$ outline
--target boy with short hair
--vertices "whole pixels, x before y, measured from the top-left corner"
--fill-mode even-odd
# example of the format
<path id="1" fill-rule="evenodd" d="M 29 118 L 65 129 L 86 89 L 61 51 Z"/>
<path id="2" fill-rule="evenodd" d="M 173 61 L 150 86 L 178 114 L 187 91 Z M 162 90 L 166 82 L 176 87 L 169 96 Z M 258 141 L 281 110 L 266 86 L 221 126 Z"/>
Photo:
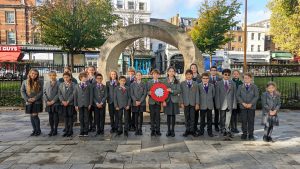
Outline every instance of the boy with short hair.
<path id="1" fill-rule="evenodd" d="M 131 84 L 133 84 L 136 80 L 135 73 L 136 73 L 134 68 L 133 67 L 129 67 L 131 68 L 128 68 L 128 75 L 129 75 L 126 79 L 126 84 L 124 84 L 130 88 Z M 128 122 L 129 120 L 129 129 L 133 131 L 135 131 L 136 126 L 135 122 L 135 118 L 134 114 L 131 109 L 131 107 L 128 111 L 129 115 L 128 118 L 129 116 Z"/>
<path id="2" fill-rule="evenodd" d="M 217 82 L 216 87 L 216 98 L 215 96 L 216 108 L 221 111 L 220 112 L 220 123 L 221 133 L 225 136 L 232 138 L 233 136 L 230 129 L 229 130 L 230 125 L 232 110 L 237 108 L 236 107 L 236 84 L 231 79 L 230 81 L 231 71 L 228 69 L 224 69 L 222 72 L 223 78 L 221 81 Z"/>
<path id="3" fill-rule="evenodd" d="M 182 135 L 185 137 L 186 137 L 189 135 L 197 136 L 196 132 L 194 131 L 195 113 L 196 110 L 199 110 L 199 89 L 197 84 L 198 83 L 192 80 L 193 74 L 192 70 L 188 69 L 185 73 L 186 80 L 182 82 L 181 83 L 180 85 L 182 94 L 180 99 L 181 107 L 184 108 L 186 132 Z"/>
<path id="4" fill-rule="evenodd" d="M 128 111 L 130 107 L 131 103 L 131 100 L 130 91 L 129 87 L 125 85 L 126 81 L 126 77 L 124 76 L 120 76 L 119 79 L 119 86 L 114 89 L 114 104 L 115 108 L 118 113 L 118 130 L 117 134 L 120 135 L 123 133 L 123 115 L 124 117 L 124 121 L 125 125 L 124 130 L 124 135 L 127 136 L 128 136 L 129 125 L 128 121 L 129 115 Z"/>
<path id="5" fill-rule="evenodd" d="M 215 88 L 213 84 L 209 83 L 209 74 L 207 73 L 203 73 L 202 76 L 202 81 L 199 85 L 199 89 L 200 97 L 199 101 L 200 109 L 200 130 L 198 134 L 200 136 L 204 134 L 204 130 L 206 118 L 207 116 L 207 131 L 209 136 L 212 137 L 213 137 L 212 128 L 212 111 L 214 108 L 214 104 Z"/>
<path id="6" fill-rule="evenodd" d="M 74 105 L 74 97 L 75 83 L 71 81 L 72 76 L 71 75 L 70 73 L 66 72 L 64 73 L 63 74 L 63 78 L 64 82 L 60 84 L 59 89 L 59 99 L 61 103 L 62 107 L 62 112 L 64 115 L 65 126 L 65 130 L 63 136 L 64 137 L 71 137 L 73 134 L 73 123 Z"/>
<path id="7" fill-rule="evenodd" d="M 92 85 L 87 82 L 88 80 L 88 74 L 85 72 L 81 72 L 79 75 L 80 84 L 76 85 L 74 93 L 74 103 L 76 111 L 79 111 L 80 128 L 80 132 L 79 137 L 86 136 L 84 137 L 88 136 L 89 118 L 89 111 L 91 108 L 93 98 L 92 89 Z"/>
<path id="8" fill-rule="evenodd" d="M 96 81 L 96 84 L 94 84 L 93 89 L 93 102 L 95 114 L 95 121 L 97 129 L 97 133 L 98 135 L 102 135 L 104 134 L 105 116 L 106 101 L 107 97 L 107 93 L 106 86 L 102 84 L 103 77 L 102 74 L 98 73 L 95 77 Z"/>
<path id="9" fill-rule="evenodd" d="M 244 84 L 239 86 L 238 90 L 237 91 L 237 100 L 240 105 L 241 110 L 242 124 L 242 131 L 243 133 L 241 137 L 242 140 L 246 140 L 248 134 L 248 139 L 250 140 L 254 140 L 254 134 L 253 136 L 254 130 L 254 123 L 256 104 L 259 97 L 259 93 L 258 89 L 256 85 L 252 83 L 252 75 L 249 73 L 245 73 L 243 77 L 244 79 Z"/>

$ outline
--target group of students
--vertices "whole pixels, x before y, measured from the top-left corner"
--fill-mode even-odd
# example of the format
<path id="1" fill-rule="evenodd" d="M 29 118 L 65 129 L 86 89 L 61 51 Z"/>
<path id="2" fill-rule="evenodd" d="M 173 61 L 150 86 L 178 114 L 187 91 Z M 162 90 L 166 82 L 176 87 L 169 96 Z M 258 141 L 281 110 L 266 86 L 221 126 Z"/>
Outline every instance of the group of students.
<path id="1" fill-rule="evenodd" d="M 135 135 L 142 135 L 143 114 L 146 110 L 146 100 L 147 96 L 150 112 L 151 132 L 151 136 L 161 136 L 160 127 L 160 114 L 162 106 L 164 112 L 167 116 L 167 122 L 168 130 L 165 136 L 170 137 L 175 137 L 175 129 L 176 115 L 180 113 L 180 107 L 184 109 L 185 123 L 186 130 L 182 136 L 186 137 L 191 134 L 195 137 L 204 135 L 205 127 L 207 125 L 207 136 L 214 137 L 212 127 L 214 124 L 216 132 L 221 132 L 225 138 L 229 139 L 233 137 L 233 133 L 238 133 L 237 124 L 239 114 L 242 124 L 242 140 L 254 140 L 254 123 L 256 104 L 259 97 L 258 87 L 253 82 L 251 73 L 243 73 L 243 81 L 241 80 L 239 71 L 226 69 L 222 70 L 222 77 L 217 75 L 217 67 L 212 66 L 209 73 L 207 72 L 200 75 L 196 64 L 192 64 L 189 69 L 185 71 L 185 80 L 181 82 L 176 78 L 176 69 L 170 66 L 167 70 L 167 77 L 161 80 L 159 70 L 155 69 L 151 71 L 152 79 L 146 82 L 142 81 L 142 72 L 135 72 L 134 68 L 129 68 L 128 73 L 129 77 L 122 76 L 118 77 L 117 71 L 110 71 L 110 79 L 104 85 L 102 74 L 96 72 L 95 67 L 91 66 L 85 71 L 79 74 L 79 84 L 72 76 L 70 69 L 65 69 L 63 77 L 57 81 L 57 76 L 55 71 L 49 71 L 49 80 L 44 85 L 39 79 L 39 72 L 35 69 L 31 69 L 28 74 L 28 78 L 23 83 L 21 87 L 21 94 L 26 103 L 25 113 L 30 114 L 31 123 L 33 128 L 32 136 L 37 136 L 41 134 L 39 114 L 43 108 L 43 98 L 46 105 L 46 110 L 49 114 L 49 123 L 51 128 L 49 136 L 56 136 L 59 119 L 59 112 L 64 115 L 65 127 L 63 137 L 69 137 L 73 135 L 73 124 L 75 111 L 79 112 L 80 130 L 79 137 L 88 136 L 89 132 L 96 132 L 96 135 L 103 135 L 104 131 L 106 107 L 106 102 L 109 111 L 111 130 L 110 132 L 119 135 L 123 134 L 127 137 L 130 130 L 135 131 Z M 266 91 L 262 94 L 261 98 L 265 128 L 264 141 L 272 141 L 271 133 L 274 125 L 278 125 L 278 113 L 280 106 L 280 95 L 274 82 L 269 82 L 266 87 Z M 162 102 L 155 101 L 151 96 L 151 87 L 156 83 L 164 83 L 167 87 L 169 94 L 167 99 Z M 214 112 L 214 123 L 213 121 L 213 110 Z"/>

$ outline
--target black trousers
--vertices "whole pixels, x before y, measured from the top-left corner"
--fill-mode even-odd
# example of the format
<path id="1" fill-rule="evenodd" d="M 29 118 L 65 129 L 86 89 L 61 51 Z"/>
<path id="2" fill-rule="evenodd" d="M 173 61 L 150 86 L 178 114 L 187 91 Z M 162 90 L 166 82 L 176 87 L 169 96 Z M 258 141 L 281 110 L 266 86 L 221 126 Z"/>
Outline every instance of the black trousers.
<path id="1" fill-rule="evenodd" d="M 131 107 L 128 111 L 129 116 L 128 114 L 129 127 L 131 128 L 135 128 L 136 127 L 135 122 L 135 116 L 134 111 L 133 113 Z"/>
<path id="2" fill-rule="evenodd" d="M 194 131 L 197 131 L 199 129 L 197 127 L 199 123 L 199 116 L 200 118 L 199 114 L 200 114 L 199 110 L 195 110 L 195 116 L 194 127 Z"/>
<path id="3" fill-rule="evenodd" d="M 200 132 L 202 132 L 203 134 L 204 130 L 204 129 L 206 125 L 206 118 L 207 120 L 207 129 L 208 133 L 211 133 L 212 135 L 212 110 L 207 109 L 205 110 L 200 110 Z"/>
<path id="4" fill-rule="evenodd" d="M 109 104 L 109 111 L 111 126 L 112 129 L 117 130 L 118 128 L 118 113 L 115 108 L 114 105 L 114 103 L 110 103 L 112 104 Z"/>
<path id="5" fill-rule="evenodd" d="M 139 111 L 133 112 L 132 112 L 134 116 L 135 124 L 136 131 L 142 130 L 143 118 L 143 113 L 140 109 L 140 107 L 137 107 L 137 110 Z"/>
<path id="6" fill-rule="evenodd" d="M 254 130 L 254 126 L 255 110 L 253 109 L 241 109 L 242 126 L 242 130 L 243 134 L 246 134 L 253 135 Z"/>
<path id="7" fill-rule="evenodd" d="M 167 119 L 168 131 L 174 131 L 175 124 L 176 120 L 176 115 L 167 115 Z"/>
<path id="8" fill-rule="evenodd" d="M 95 107 L 94 112 L 95 110 L 95 121 L 97 129 L 97 131 L 104 131 L 105 119 L 105 106 L 102 107 L 104 108 L 99 108 Z"/>
<path id="9" fill-rule="evenodd" d="M 234 109 L 232 110 L 231 123 L 231 129 L 237 129 L 237 126 L 238 116 L 240 113 L 240 109 Z"/>
<path id="10" fill-rule="evenodd" d="M 58 127 L 59 121 L 58 111 L 54 108 L 50 108 L 48 113 L 49 117 L 49 122 L 51 129 L 51 131 L 54 131 L 55 130 L 56 132 Z"/>
<path id="11" fill-rule="evenodd" d="M 88 112 L 88 118 L 89 128 L 91 129 L 95 128 L 96 124 L 95 119 L 95 107 L 93 106 L 91 106 L 91 108 Z"/>
<path id="12" fill-rule="evenodd" d="M 217 127 L 219 126 L 220 116 L 220 110 L 219 110 L 215 108 L 214 111 L 214 126 Z"/>
<path id="13" fill-rule="evenodd" d="M 160 113 L 161 105 L 157 104 L 152 104 L 154 105 L 150 105 L 150 111 L 151 127 L 151 131 L 158 131 L 156 132 L 160 131 Z"/>
<path id="14" fill-rule="evenodd" d="M 79 112 L 80 128 L 80 132 L 84 132 L 87 133 L 89 128 L 89 114 L 88 107 L 81 107 L 79 108 Z"/>
<path id="15" fill-rule="evenodd" d="M 67 106 L 62 106 L 62 110 L 64 114 L 65 131 L 66 133 L 71 132 L 73 132 L 73 119 L 74 111 L 74 107 L 73 105 L 69 105 Z"/>
<path id="16" fill-rule="evenodd" d="M 184 109 L 185 121 L 186 131 L 189 132 L 194 132 L 195 130 L 194 131 L 195 127 L 194 129 L 195 113 L 195 106 L 194 106 L 188 105 L 190 106 L 185 106 Z"/>
<path id="17" fill-rule="evenodd" d="M 119 122 L 118 127 L 118 131 L 123 131 L 123 115 L 124 117 L 124 131 L 128 131 L 129 127 L 129 123 L 128 118 L 129 120 L 129 115 L 128 110 L 124 109 L 126 108 L 121 108 L 118 112 L 118 124 Z"/>

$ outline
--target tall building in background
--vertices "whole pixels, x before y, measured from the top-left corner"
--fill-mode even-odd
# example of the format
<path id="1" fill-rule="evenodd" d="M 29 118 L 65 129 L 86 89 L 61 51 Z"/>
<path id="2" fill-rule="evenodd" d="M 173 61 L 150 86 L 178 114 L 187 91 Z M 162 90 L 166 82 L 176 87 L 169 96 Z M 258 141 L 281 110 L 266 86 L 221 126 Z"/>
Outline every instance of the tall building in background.
<path id="1" fill-rule="evenodd" d="M 152 57 L 152 53 L 150 49 L 151 48 L 150 43 L 150 38 L 145 37 L 137 40 L 132 44 L 125 48 L 125 49 L 121 55 L 119 61 L 120 69 L 119 71 L 125 74 L 127 71 L 128 67 L 132 66 L 136 69 L 140 70 L 144 74 L 148 74 L 153 63 L 154 58 Z M 117 24 L 119 27 L 126 26 L 133 24 L 136 24 L 150 22 L 150 17 L 151 13 L 150 8 L 150 0 L 114 0 L 112 1 L 114 8 L 114 14 L 118 15 L 120 18 Z M 133 63 L 131 62 L 133 58 Z"/>
<path id="2" fill-rule="evenodd" d="M 36 30 L 36 24 L 31 17 L 31 10 L 33 6 L 42 4 L 37 0 L 1 0 L 0 5 L 0 37 L 1 45 L 17 45 L 36 44 L 40 44 L 39 37 L 40 36 L 39 31 Z"/>

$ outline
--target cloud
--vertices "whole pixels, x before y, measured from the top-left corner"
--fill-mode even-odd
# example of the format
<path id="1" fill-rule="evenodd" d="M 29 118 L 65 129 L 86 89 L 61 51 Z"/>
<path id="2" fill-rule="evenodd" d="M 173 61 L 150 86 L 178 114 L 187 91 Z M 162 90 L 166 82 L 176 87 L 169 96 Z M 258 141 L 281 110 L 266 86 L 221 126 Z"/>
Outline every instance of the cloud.
<path id="1" fill-rule="evenodd" d="M 177 5 L 176 0 L 151 0 L 151 17 L 158 18 L 162 18 L 166 19 L 176 14 Z"/>

